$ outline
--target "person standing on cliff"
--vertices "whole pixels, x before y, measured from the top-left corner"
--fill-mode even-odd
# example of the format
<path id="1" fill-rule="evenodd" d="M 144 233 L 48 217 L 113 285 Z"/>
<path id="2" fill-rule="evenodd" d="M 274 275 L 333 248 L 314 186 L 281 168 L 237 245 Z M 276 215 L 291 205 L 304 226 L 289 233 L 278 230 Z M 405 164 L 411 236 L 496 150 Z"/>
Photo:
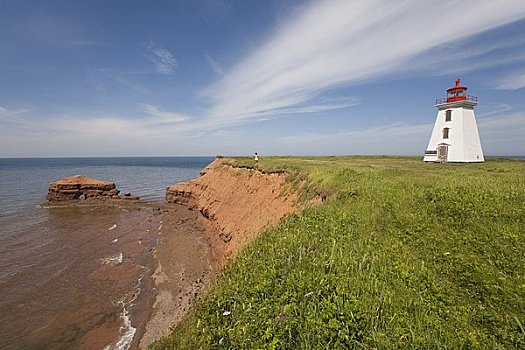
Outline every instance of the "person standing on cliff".
<path id="1" fill-rule="evenodd" d="M 258 156 L 258 154 L 256 151 L 255 154 L 254 159 L 257 164 L 259 160 Z"/>

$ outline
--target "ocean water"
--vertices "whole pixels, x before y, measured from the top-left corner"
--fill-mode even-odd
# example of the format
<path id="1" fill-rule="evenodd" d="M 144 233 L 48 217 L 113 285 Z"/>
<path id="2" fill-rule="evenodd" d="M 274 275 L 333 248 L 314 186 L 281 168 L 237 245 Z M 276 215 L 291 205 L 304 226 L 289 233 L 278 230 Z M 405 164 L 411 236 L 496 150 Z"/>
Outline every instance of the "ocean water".
<path id="1" fill-rule="evenodd" d="M 187 180 L 198 176 L 199 171 L 212 161 L 213 157 L 123 157 L 121 158 L 32 158 L 10 159 L 0 158 L 0 216 L 43 203 L 46 199 L 48 184 L 65 176 L 80 174 L 99 179 L 114 182 L 121 193 L 130 192 L 146 200 L 162 200 L 164 196 L 164 191 L 167 186 L 174 183 Z"/>
<path id="2" fill-rule="evenodd" d="M 160 158 L 74 158 L 0 159 L 0 349 L 30 348 L 35 349 L 128 349 L 137 329 L 132 325 L 140 315 L 133 319 L 139 307 L 138 294 L 147 287 L 147 275 L 151 274 L 151 264 L 160 218 L 152 208 L 131 211 L 125 208 L 83 207 L 44 207 L 48 184 L 65 176 L 80 174 L 115 183 L 122 193 L 130 192 L 148 201 L 163 201 L 165 188 L 170 184 L 197 177 L 200 171 L 214 159 L 210 157 L 164 157 Z M 141 302 L 147 306 L 149 300 Z"/>

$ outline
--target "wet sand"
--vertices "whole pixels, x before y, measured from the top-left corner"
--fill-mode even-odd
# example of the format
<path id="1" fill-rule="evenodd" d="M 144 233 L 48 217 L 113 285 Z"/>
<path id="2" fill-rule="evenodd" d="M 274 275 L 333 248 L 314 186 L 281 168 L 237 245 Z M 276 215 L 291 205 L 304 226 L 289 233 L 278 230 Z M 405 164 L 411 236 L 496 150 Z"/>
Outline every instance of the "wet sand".
<path id="1" fill-rule="evenodd" d="M 140 340 L 140 348 L 144 348 L 153 341 L 167 334 L 173 326 L 179 322 L 187 313 L 195 301 L 207 287 L 218 270 L 220 265 L 220 252 L 210 244 L 210 231 L 204 224 L 200 214 L 184 206 L 175 204 L 166 204 L 162 218 L 162 226 L 160 230 L 159 243 L 156 253 L 157 267 L 153 276 L 155 287 L 155 295 L 149 319 L 145 327 L 145 331 Z"/>

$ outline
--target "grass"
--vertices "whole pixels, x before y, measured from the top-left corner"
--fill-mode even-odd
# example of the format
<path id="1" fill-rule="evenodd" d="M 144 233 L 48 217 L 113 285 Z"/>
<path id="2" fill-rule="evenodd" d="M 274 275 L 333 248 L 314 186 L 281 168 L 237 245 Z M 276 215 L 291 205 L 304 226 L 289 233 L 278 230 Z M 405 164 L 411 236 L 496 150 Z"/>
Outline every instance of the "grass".
<path id="1" fill-rule="evenodd" d="M 425 349 L 525 349 L 525 161 L 490 159 L 482 164 L 424 164 L 419 157 L 270 157 L 262 159 L 258 166 L 267 171 L 285 169 L 290 171 L 290 186 L 300 187 L 305 198 L 321 193 L 329 195 L 326 202 L 289 218 L 276 228 L 266 231 L 243 251 L 225 270 L 191 314 L 168 335 L 150 347 L 156 349 Z M 231 160 L 236 165 L 254 165 L 248 157 Z"/>

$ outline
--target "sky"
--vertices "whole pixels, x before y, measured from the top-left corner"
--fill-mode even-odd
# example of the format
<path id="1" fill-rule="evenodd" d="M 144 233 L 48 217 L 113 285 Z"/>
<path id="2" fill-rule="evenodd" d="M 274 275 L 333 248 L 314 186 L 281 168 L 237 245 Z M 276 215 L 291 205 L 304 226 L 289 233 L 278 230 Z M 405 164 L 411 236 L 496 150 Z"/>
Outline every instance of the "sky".
<path id="1" fill-rule="evenodd" d="M 0 157 L 181 156 L 204 155 L 329 155 L 424 155 L 436 116 L 435 99 L 442 98 L 458 77 L 479 100 L 475 111 L 484 154 L 490 156 L 525 155 L 525 0 L 479 1 L 299 0 L 209 0 L 141 1 L 0 0 Z"/>

